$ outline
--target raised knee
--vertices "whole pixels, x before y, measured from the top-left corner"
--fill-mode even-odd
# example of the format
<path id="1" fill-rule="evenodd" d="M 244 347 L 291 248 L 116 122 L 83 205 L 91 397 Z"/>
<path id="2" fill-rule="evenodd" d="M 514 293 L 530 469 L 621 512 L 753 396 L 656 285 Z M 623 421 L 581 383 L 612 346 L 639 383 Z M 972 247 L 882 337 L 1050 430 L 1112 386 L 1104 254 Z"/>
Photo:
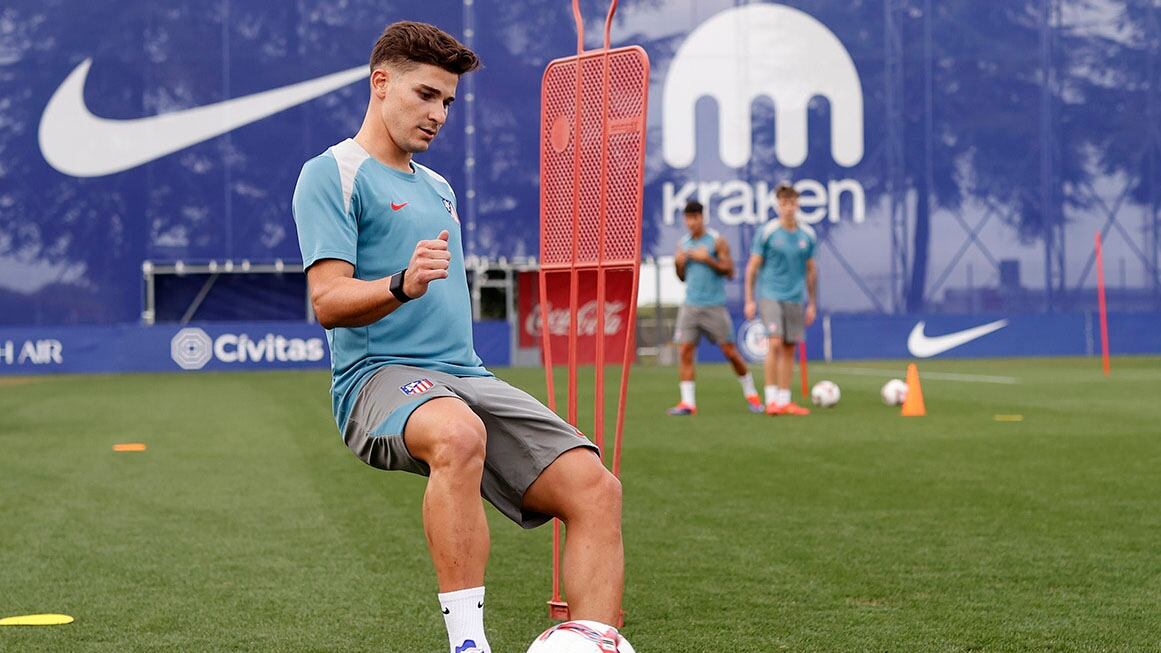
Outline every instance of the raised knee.
<path id="1" fill-rule="evenodd" d="M 482 467 L 486 450 L 486 432 L 481 421 L 459 420 L 440 425 L 432 451 L 431 460 L 427 461 L 431 467 L 459 469 L 477 467 Z"/>
<path id="2" fill-rule="evenodd" d="M 585 517 L 604 522 L 620 524 L 622 500 L 622 485 L 620 480 L 610 472 L 605 471 L 576 498 L 581 499 L 574 504 L 574 515 L 566 515 L 566 519 L 570 517 Z"/>
<path id="3" fill-rule="evenodd" d="M 620 480 L 611 473 L 606 473 L 599 485 L 598 490 L 598 501 L 600 505 L 606 506 L 620 514 L 622 501 L 622 484 Z"/>

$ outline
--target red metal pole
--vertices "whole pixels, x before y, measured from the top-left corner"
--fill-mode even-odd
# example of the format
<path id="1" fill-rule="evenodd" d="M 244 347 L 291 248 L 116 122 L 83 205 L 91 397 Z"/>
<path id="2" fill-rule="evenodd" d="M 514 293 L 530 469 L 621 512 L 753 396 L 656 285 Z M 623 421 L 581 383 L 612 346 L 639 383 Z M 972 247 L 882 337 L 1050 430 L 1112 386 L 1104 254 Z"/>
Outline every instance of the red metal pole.
<path id="1" fill-rule="evenodd" d="M 810 397 L 807 361 L 806 343 L 804 339 L 799 345 L 799 356 L 801 383 L 802 397 L 804 401 L 808 401 Z"/>
<path id="2" fill-rule="evenodd" d="M 1106 376 L 1110 376 L 1109 340 L 1105 281 L 1104 276 L 1102 238 L 1099 229 L 1095 235 L 1095 260 L 1097 272 L 1097 284 L 1101 334 L 1102 359 L 1103 371 Z"/>

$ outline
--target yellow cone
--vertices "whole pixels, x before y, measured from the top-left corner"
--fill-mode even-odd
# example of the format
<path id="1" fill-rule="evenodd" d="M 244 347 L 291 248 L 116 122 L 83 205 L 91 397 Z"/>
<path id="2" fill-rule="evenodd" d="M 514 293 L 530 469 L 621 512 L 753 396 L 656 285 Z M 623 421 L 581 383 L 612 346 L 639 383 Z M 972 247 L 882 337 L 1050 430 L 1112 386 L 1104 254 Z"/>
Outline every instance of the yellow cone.
<path id="1" fill-rule="evenodd" d="M 35 615 L 26 615 L 9 617 L 0 619 L 0 626 L 36 626 L 59 625 L 71 623 L 75 620 L 72 616 L 61 614 L 37 614 Z"/>

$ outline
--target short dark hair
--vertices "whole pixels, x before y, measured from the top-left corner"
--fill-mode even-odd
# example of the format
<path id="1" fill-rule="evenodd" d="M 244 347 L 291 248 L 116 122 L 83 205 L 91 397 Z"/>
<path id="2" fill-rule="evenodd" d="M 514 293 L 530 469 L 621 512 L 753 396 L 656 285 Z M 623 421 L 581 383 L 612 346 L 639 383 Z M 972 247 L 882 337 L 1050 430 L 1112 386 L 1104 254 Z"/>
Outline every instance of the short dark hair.
<path id="1" fill-rule="evenodd" d="M 385 64 L 405 70 L 412 68 L 417 64 L 431 64 L 457 75 L 461 75 L 478 69 L 481 63 L 477 55 L 449 34 L 431 24 L 409 21 L 400 21 L 387 26 L 373 48 L 370 59 L 371 72 Z"/>
<path id="2" fill-rule="evenodd" d="M 704 206 L 699 202 L 695 200 L 690 200 L 692 201 L 687 202 L 682 213 L 687 214 L 702 214 L 704 210 Z"/>
<path id="3" fill-rule="evenodd" d="M 782 181 L 777 185 L 775 193 L 776 198 L 789 197 L 793 197 L 795 198 L 799 197 L 799 193 L 789 181 Z"/>

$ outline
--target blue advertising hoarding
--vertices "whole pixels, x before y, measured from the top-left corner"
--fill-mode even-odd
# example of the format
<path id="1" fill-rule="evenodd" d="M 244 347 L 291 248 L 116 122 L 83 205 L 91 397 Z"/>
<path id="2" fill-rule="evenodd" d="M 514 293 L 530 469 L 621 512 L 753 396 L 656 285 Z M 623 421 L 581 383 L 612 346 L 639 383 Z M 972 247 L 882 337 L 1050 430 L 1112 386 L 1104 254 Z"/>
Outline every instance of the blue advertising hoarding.
<path id="1" fill-rule="evenodd" d="M 994 358 L 1032 356 L 1094 356 L 1100 353 L 1099 317 L 1092 313 L 1042 315 L 933 315 L 883 316 L 860 314 L 822 315 L 806 332 L 808 358 L 815 360 L 966 358 Z M 1109 325 L 1110 352 L 1113 356 L 1161 352 L 1161 329 L 1157 329 L 1157 315 L 1145 313 L 1111 314 Z M 764 330 L 759 322 L 745 319 L 740 313 L 734 313 L 735 339 L 740 352 L 751 362 L 762 361 L 766 352 Z M 726 360 L 716 345 L 703 340 L 697 350 L 698 359 L 704 362 L 721 362 Z"/>
<path id="2" fill-rule="evenodd" d="M 0 376 L 60 373 L 237 371 L 269 369 L 327 369 L 331 361 L 326 339 L 318 325 L 277 322 L 229 322 L 188 325 L 136 325 L 0 328 Z M 920 315 L 910 316 L 824 315 L 807 330 L 808 357 L 813 360 L 1016 357 L 1021 356 L 1089 356 L 1099 353 L 1099 332 L 1095 315 L 1089 313 L 1072 315 L 960 316 Z M 1150 314 L 1113 314 L 1110 321 L 1110 351 L 1117 355 L 1161 352 L 1161 331 Z M 476 321 L 473 330 L 474 346 L 487 367 L 507 366 L 513 361 L 510 325 L 504 321 Z M 765 343 L 761 324 L 733 315 L 739 349 L 752 363 L 763 359 Z M 725 361 L 718 348 L 703 339 L 696 354 L 702 362 Z"/>
<path id="3" fill-rule="evenodd" d="M 319 325 L 277 321 L 273 322 L 224 322 L 187 325 L 133 325 L 0 328 L 0 375 L 31 375 L 59 373 L 240 371 L 270 369 L 330 369 L 330 352 L 325 335 Z M 473 336 L 477 352 L 487 366 L 505 366 L 510 362 L 509 325 L 502 321 L 480 321 L 473 324 Z"/>

